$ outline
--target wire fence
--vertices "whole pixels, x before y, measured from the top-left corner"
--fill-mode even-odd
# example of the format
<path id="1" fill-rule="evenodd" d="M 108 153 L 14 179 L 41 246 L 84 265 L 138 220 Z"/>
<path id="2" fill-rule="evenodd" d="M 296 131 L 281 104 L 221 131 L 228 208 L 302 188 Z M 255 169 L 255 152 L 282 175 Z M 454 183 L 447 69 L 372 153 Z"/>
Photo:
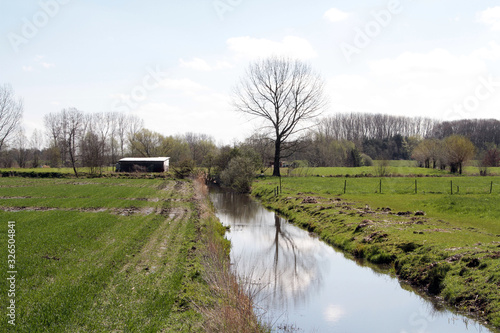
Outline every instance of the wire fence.
<path id="1" fill-rule="evenodd" d="M 500 194 L 500 178 L 496 177 L 430 177 L 412 178 L 408 177 L 388 178 L 330 178 L 314 177 L 304 178 L 284 177 L 283 182 L 283 188 L 295 188 L 293 183 L 300 182 L 300 188 L 307 186 L 311 191 L 316 193 L 345 194 L 372 194 L 376 193 L 383 194 L 441 194 L 458 195 L 481 194 Z M 275 195 L 282 193 L 279 182 L 277 182 L 273 190 Z"/>
<path id="2" fill-rule="evenodd" d="M 343 187 L 339 189 L 338 193 L 354 194 L 361 193 L 411 194 L 448 194 L 452 195 L 469 194 L 487 194 L 500 193 L 500 182 L 491 180 L 483 180 L 479 178 L 469 179 L 449 179 L 443 178 L 421 179 L 407 179 L 403 178 L 397 179 L 383 178 L 377 179 L 344 179 Z"/>

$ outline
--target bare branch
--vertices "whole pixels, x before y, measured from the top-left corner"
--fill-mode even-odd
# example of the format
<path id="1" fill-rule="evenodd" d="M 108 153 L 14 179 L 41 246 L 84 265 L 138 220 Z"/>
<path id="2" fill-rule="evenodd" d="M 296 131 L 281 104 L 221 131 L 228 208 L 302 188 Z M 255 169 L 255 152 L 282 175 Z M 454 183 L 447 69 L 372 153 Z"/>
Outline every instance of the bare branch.
<path id="1" fill-rule="evenodd" d="M 279 176 L 279 167 L 281 146 L 302 128 L 305 122 L 319 115 L 326 105 L 323 89 L 324 85 L 320 76 L 313 72 L 310 66 L 298 60 L 293 60 L 285 58 L 272 57 L 254 63 L 249 66 L 246 75 L 235 89 L 234 93 L 233 104 L 236 110 L 253 116 L 261 117 L 272 124 L 275 134 L 275 154 L 273 175 Z"/>
<path id="2" fill-rule="evenodd" d="M 14 92 L 11 86 L 7 84 L 0 86 L 0 152 L 3 147 L 13 135 L 20 124 L 23 114 L 23 101 L 20 99 L 15 100 Z"/>

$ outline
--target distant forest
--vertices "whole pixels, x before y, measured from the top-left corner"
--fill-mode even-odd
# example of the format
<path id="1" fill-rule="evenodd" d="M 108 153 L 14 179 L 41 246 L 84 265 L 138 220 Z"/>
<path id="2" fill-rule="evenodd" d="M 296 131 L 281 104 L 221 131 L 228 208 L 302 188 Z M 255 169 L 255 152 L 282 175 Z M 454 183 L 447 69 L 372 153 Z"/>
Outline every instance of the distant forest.
<path id="1" fill-rule="evenodd" d="M 86 114 L 76 109 L 67 109 L 46 115 L 44 119 L 44 131 L 35 131 L 29 140 L 21 130 L 1 153 L 0 167 L 90 167 L 95 173 L 107 166 L 113 166 L 120 158 L 128 156 L 169 156 L 173 166 L 184 165 L 206 167 L 212 172 L 220 172 L 226 168 L 233 157 L 244 156 L 253 163 L 256 169 L 266 169 L 273 161 L 273 139 L 263 130 L 237 144 L 225 146 L 217 146 L 214 139 L 208 135 L 193 133 L 171 136 L 155 132 L 145 128 L 142 119 L 118 113 L 106 113 Z M 452 121 L 439 121 L 427 118 L 358 113 L 342 113 L 320 119 L 313 125 L 301 131 L 299 136 L 287 143 L 282 155 L 282 161 L 285 165 L 321 167 L 334 166 L 357 166 L 372 165 L 373 160 L 417 160 L 422 167 L 449 168 L 453 172 L 460 172 L 463 163 L 471 159 L 478 160 L 484 166 L 498 166 L 500 158 L 498 148 L 500 144 L 500 121 L 493 119 L 472 119 Z"/>

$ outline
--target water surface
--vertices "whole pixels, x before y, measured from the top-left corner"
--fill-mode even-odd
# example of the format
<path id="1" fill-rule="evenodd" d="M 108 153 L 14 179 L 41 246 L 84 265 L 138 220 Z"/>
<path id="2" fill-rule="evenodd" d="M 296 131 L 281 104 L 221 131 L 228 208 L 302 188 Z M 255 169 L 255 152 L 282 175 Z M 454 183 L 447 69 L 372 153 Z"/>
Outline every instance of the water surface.
<path id="1" fill-rule="evenodd" d="M 272 212 L 265 209 L 261 204 L 247 196 L 213 188 L 210 195 L 218 217 L 224 225 L 231 227 L 227 236 L 232 242 L 231 259 L 237 274 L 242 277 L 255 296 L 260 314 L 266 319 L 271 321 L 276 329 L 285 325 L 297 332 L 397 332 L 401 333 L 420 332 L 452 333 L 463 332 L 494 332 L 472 320 L 448 310 L 436 300 L 420 296 L 409 287 L 379 268 L 366 266 L 362 262 L 353 260 L 301 229 L 292 225 Z"/>

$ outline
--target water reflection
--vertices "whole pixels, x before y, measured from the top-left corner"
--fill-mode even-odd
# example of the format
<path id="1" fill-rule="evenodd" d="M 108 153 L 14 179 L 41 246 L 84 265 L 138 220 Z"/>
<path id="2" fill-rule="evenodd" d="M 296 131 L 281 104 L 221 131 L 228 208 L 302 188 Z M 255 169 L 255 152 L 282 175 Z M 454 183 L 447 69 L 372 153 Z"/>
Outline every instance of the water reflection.
<path id="1" fill-rule="evenodd" d="M 258 296 L 267 306 L 276 309 L 287 308 L 290 302 L 297 304 L 306 303 L 322 283 L 324 272 L 329 270 L 328 265 L 322 265 L 325 260 L 317 241 L 310 237 L 306 232 L 292 226 L 276 214 L 263 210 L 261 205 L 247 197 L 228 192 L 212 193 L 212 199 L 217 208 L 218 214 L 223 223 L 230 226 L 231 230 L 228 236 L 231 240 L 233 245 L 231 256 L 238 270 L 238 274 L 247 278 L 248 282 L 261 287 L 261 291 Z"/>
<path id="2" fill-rule="evenodd" d="M 272 212 L 265 210 L 261 204 L 246 196 L 219 190 L 211 190 L 211 197 L 219 218 L 224 225 L 232 227 L 227 237 L 232 241 L 231 258 L 238 275 L 244 277 L 246 283 L 255 292 L 258 305 L 276 321 L 296 325 L 304 331 L 329 332 L 483 332 L 489 331 L 474 322 L 450 312 L 431 299 L 425 299 L 408 290 L 407 286 L 379 270 L 364 266 L 362 262 L 347 259 L 340 253 L 303 230 L 292 225 Z"/>

